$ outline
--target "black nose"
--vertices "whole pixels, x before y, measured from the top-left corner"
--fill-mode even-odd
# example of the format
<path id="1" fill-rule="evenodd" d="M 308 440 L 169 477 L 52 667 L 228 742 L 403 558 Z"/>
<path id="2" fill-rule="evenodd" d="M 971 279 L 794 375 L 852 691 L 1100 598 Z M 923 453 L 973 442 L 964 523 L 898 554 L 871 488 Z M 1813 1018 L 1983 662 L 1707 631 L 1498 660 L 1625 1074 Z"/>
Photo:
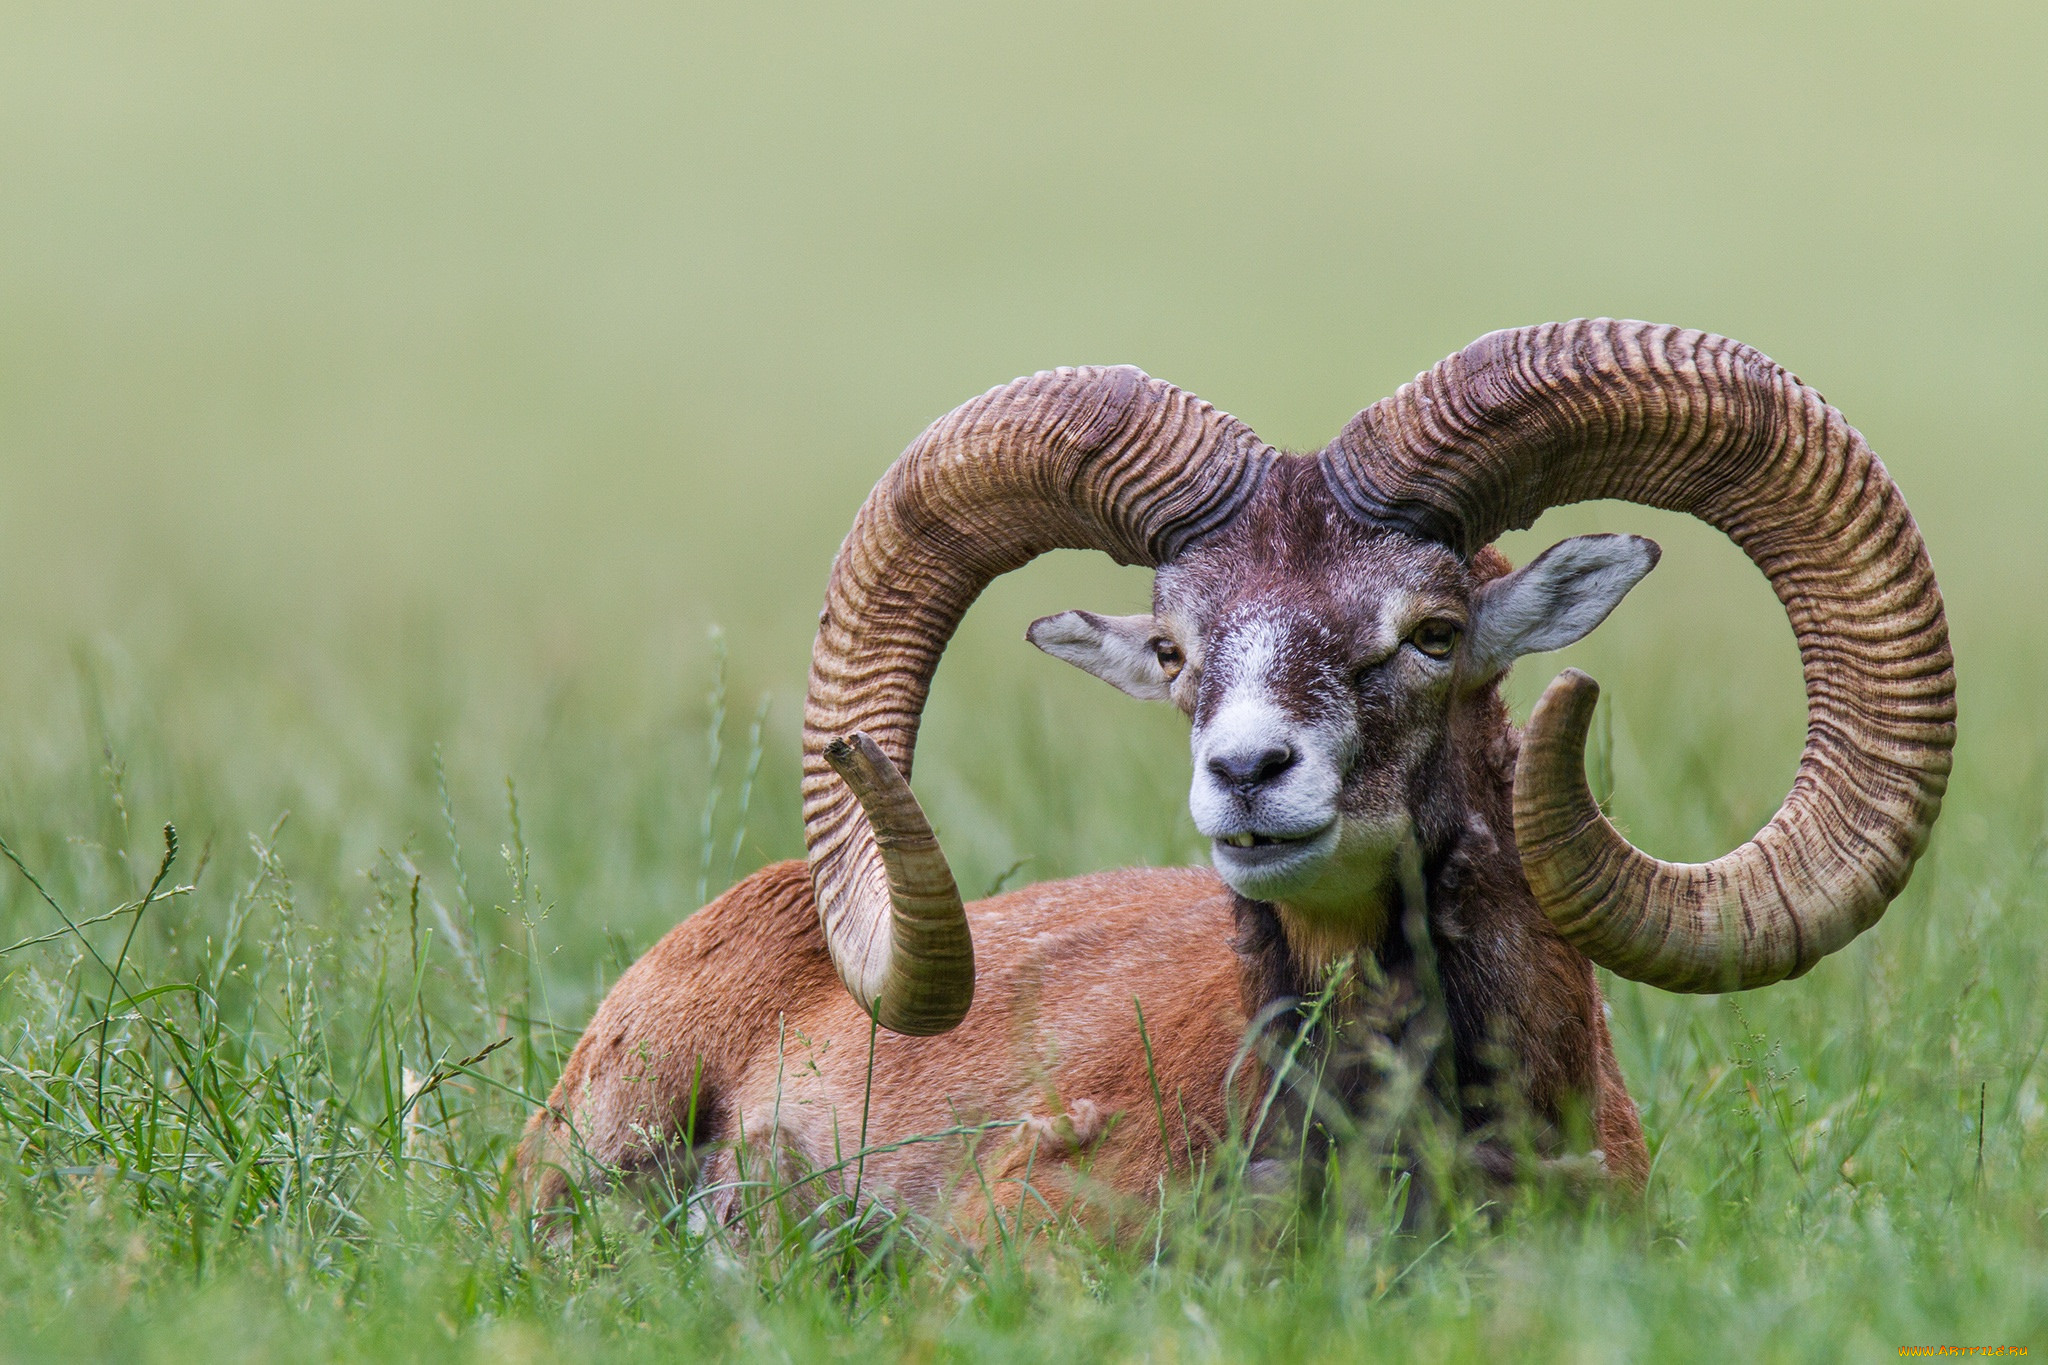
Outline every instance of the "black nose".
<path id="1" fill-rule="evenodd" d="M 1208 760 L 1209 771 L 1226 784 L 1239 789 L 1249 789 L 1271 781 L 1292 766 L 1296 758 L 1294 751 L 1284 744 L 1275 744 L 1262 748 L 1215 755 Z"/>

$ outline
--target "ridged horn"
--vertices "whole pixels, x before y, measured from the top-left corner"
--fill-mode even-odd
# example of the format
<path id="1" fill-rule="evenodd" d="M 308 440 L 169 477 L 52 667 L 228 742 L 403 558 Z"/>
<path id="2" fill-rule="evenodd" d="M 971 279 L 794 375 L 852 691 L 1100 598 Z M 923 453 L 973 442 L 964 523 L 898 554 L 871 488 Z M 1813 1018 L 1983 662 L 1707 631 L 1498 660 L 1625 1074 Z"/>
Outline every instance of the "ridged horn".
<path id="1" fill-rule="evenodd" d="M 1601 497 L 1686 512 L 1722 530 L 1763 570 L 1790 617 L 1801 656 L 1808 710 L 1808 737 L 1790 795 L 1758 835 L 1726 856 L 1701 865 L 1663 863 L 1634 849 L 1599 812 L 1584 782 L 1584 742 L 1598 687 L 1569 671 L 1547 689 L 1526 732 L 1515 780 L 1515 829 L 1526 876 L 1546 915 L 1589 957 L 1619 974 L 1677 992 L 1746 989 L 1799 975 L 1877 921 L 1924 849 L 1948 782 L 1955 731 L 1954 669 L 1943 608 L 1923 541 L 1898 489 L 1861 436 L 1816 392 L 1756 350 L 1720 336 L 1651 324 L 1600 319 L 1493 332 L 1357 416 L 1320 457 L 1334 492 L 1354 515 L 1436 539 L 1467 555 L 1552 506 Z"/>
<path id="2" fill-rule="evenodd" d="M 1231 519 L 1251 496 L 1274 454 L 1241 422 L 1131 366 L 1046 371 L 993 390 L 932 424 L 889 469 L 865 501 L 833 567 L 813 651 L 804 727 L 803 806 L 812 883 L 831 957 L 847 990 L 886 1028 L 914 1036 L 940 1033 L 961 1022 L 972 1000 L 974 968 L 969 928 L 945 857 L 908 785 L 917 730 L 934 670 L 961 617 L 990 580 L 1056 548 L 1096 549 L 1125 564 L 1158 566 Z"/>

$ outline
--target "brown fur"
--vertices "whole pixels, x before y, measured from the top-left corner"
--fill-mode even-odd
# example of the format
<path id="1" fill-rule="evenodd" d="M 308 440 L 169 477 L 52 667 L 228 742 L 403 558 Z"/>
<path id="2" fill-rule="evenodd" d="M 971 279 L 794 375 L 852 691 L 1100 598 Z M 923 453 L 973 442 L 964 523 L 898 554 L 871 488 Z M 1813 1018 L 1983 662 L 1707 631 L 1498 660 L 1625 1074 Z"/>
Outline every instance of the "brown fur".
<path id="1" fill-rule="evenodd" d="M 1167 1166 L 1137 1019 L 1142 1004 L 1179 1169 L 1227 1129 L 1222 1080 L 1245 1026 L 1230 939 L 1232 896 L 1209 872 L 1145 869 L 1044 884 L 968 906 L 980 962 L 975 1007 L 955 1031 L 922 1040 L 876 1030 L 866 1122 L 868 1147 L 991 1121 L 1011 1126 L 871 1156 L 860 1173 L 865 1190 L 929 1211 L 948 1204 L 974 1157 L 999 1209 L 1017 1205 L 1027 1164 L 1034 1190 L 1056 1205 L 1070 1194 L 1077 1157 L 1107 1187 L 1143 1195 Z M 530 1122 L 523 1157 L 541 1207 L 557 1203 L 587 1161 L 628 1172 L 651 1172 L 680 1157 L 683 1142 L 713 1151 L 706 1176 L 731 1179 L 737 1140 L 813 1171 L 859 1149 L 869 1064 L 869 1022 L 839 985 L 823 948 L 804 865 L 789 861 L 758 872 L 685 921 L 621 977 L 574 1051 L 547 1109 Z M 683 1131 L 692 1076 L 697 1076 L 697 1129 Z M 977 1187 L 960 1218 L 976 1224 L 986 1202 Z M 851 1188 L 851 1171 L 826 1185 Z"/>
<path id="2" fill-rule="evenodd" d="M 1241 905 L 1211 872 L 1133 869 L 1032 887 L 968 906 L 980 960 L 976 1004 L 958 1030 L 929 1039 L 874 1032 L 873 1087 L 865 1109 L 868 1148 L 994 1120 L 1022 1123 L 871 1155 L 860 1174 L 866 1193 L 947 1217 L 974 1238 L 991 1208 L 1007 1220 L 1023 1203 L 1062 1212 L 1093 1187 L 1144 1203 L 1168 1169 L 1184 1173 L 1231 1125 L 1225 1081 L 1250 1016 L 1279 990 L 1309 989 L 1277 936 L 1261 943 L 1234 932 Z M 677 927 L 620 978 L 575 1049 L 546 1108 L 531 1120 L 521 1154 L 538 1208 L 554 1206 L 594 1169 L 690 1181 L 686 1152 L 705 1152 L 704 1183 L 732 1182 L 746 1150 L 770 1155 L 785 1178 L 829 1166 L 860 1148 L 870 1026 L 835 978 L 818 933 L 804 865 L 788 861 L 757 872 Z M 1634 1187 L 1647 1175 L 1640 1129 L 1613 1056 L 1590 967 L 1551 935 L 1536 935 L 1535 991 L 1505 1030 L 1539 1049 L 1522 1082 L 1538 1119 L 1561 1131 L 1583 1104 L 1610 1173 Z M 1143 1006 L 1170 1148 L 1164 1147 L 1136 1007 Z M 737 1221 L 745 1205 L 728 1193 L 711 1201 L 717 1217 Z M 1467 966 L 1454 949 L 1442 966 L 1450 990 Z M 1460 1061 L 1482 1044 L 1453 1020 Z M 842 1194 L 854 1184 L 850 1169 L 818 1183 Z M 1239 1097 L 1263 1083 L 1257 1065 L 1237 1082 Z M 695 1083 L 695 1128 L 686 1127 Z"/>

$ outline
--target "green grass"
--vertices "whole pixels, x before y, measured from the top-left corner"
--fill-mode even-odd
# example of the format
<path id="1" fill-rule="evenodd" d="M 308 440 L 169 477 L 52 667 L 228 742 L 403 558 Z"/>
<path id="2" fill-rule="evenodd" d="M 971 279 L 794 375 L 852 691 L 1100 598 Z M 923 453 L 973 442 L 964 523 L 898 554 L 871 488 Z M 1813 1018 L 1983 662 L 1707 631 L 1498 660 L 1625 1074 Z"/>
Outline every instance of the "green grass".
<path id="1" fill-rule="evenodd" d="M 518 1125 L 607 978 L 662 927 L 645 903 L 689 904 L 740 868 L 795 847 L 793 784 L 772 716 L 757 751 L 733 684 L 684 703 L 633 704 L 584 677 L 510 782 L 424 755 L 386 769 L 375 749 L 331 758 L 322 778 L 397 816 L 383 848 L 359 854 L 338 808 L 280 811 L 238 832 L 231 775 L 174 755 L 143 709 L 193 707 L 174 668 L 112 682 L 89 650 L 79 661 L 78 704 L 50 706 L 35 733 L 82 757 L 18 763 L 10 789 L 8 923 L 47 940 L 6 952 L 0 1339 L 24 1355 L 430 1358 L 566 1351 L 1034 1355 L 1051 1332 L 1091 1354 L 1231 1356 L 1581 1354 L 1806 1357 L 1930 1342 L 2028 1343 L 2048 1320 L 2042 977 L 2046 776 L 2038 751 L 2015 788 L 1995 793 L 1965 771 L 1935 850 L 1879 930 L 1803 980 L 1730 1002 L 1676 998 L 1610 981 L 1618 1044 L 1656 1154 L 1645 1207 L 1582 1211 L 1533 1193 L 1483 1217 L 1468 1209 L 1404 1235 L 1363 1181 L 1321 1219 L 1227 1206 L 1229 1186 L 1172 1191 L 1164 1219 L 1121 1247 L 1068 1227 L 974 1254 L 910 1223 L 894 1230 L 895 1259 L 863 1269 L 842 1207 L 734 1256 L 691 1235 L 663 1236 L 607 1206 L 564 1255 L 538 1252 L 507 1215 L 507 1162 Z M 1154 783 L 1171 793 L 1182 759 L 1119 742 L 1109 710 L 1050 757 L 1027 699 L 988 684 L 976 701 L 1020 718 L 983 737 L 1009 797 L 983 814 L 1017 847 L 1053 847 Z M 1649 845 L 1736 836 L 1747 755 L 1718 716 L 1699 729 L 1624 700 L 1613 733 L 1619 811 Z M 1635 785 L 1640 750 L 1680 759 L 1715 801 Z M 1125 857 L 1185 855 L 1187 831 L 1128 821 Z M 304 720 L 245 717 L 239 753 L 284 751 Z M 166 868 L 154 821 L 162 809 L 183 815 L 178 858 Z M 935 792 L 984 780 L 965 762 L 927 780 Z M 709 772 L 708 722 L 723 709 L 723 763 Z M 613 921 L 577 881 L 634 905 Z M 1092 785 L 1100 754 L 1136 770 Z M 737 806 L 760 753 L 745 827 Z M 405 1068 L 430 1082 L 407 1103 Z"/>
<path id="2" fill-rule="evenodd" d="M 0 8 L 0 840 L 0 1356 L 147 1360 L 807 1356 L 1267 1358 L 1867 1358 L 1918 1344 L 2047 1346 L 2048 731 L 2042 717 L 2048 238 L 2040 9 L 1496 7 L 877 9 L 442 6 Z M 1317 445 L 1353 410 L 1489 327 L 1596 312 L 1699 324 L 1758 343 L 1822 388 L 1872 438 L 1914 505 L 1949 602 L 1962 683 L 1957 779 L 1929 856 L 1881 926 L 1808 976 L 1734 1001 L 1669 997 L 1610 980 L 1617 1046 L 1657 1159 L 1642 1208 L 1576 1209 L 1534 1192 L 1403 1235 L 1356 1151 L 1335 1212 L 1318 1216 L 1176 1188 L 1156 1229 L 1115 1247 L 1068 1228 L 972 1255 L 906 1220 L 892 1257 L 864 1267 L 831 1207 L 808 1233 L 731 1255 L 600 1208 L 568 1255 L 541 1255 L 505 1217 L 509 1144 L 610 979 L 734 876 L 798 852 L 795 719 L 824 571 L 864 489 L 925 421 L 991 384 L 1051 363 L 1128 360 L 1198 390 L 1288 446 Z M 1203 856 L 1185 812 L 1185 726 L 1036 655 L 1017 638 L 1032 617 L 1068 607 L 1134 610 L 1146 576 L 1075 556 L 1034 564 L 987 595 L 941 668 L 915 777 L 966 888 Z M 1701 859 L 1740 842 L 1784 795 L 1803 729 L 1790 632 L 1761 577 L 1712 534 L 1669 517 L 1603 505 L 1555 512 L 1506 544 L 1515 559 L 1584 529 L 1638 529 L 1666 544 L 1665 563 L 1592 639 L 1512 680 L 1518 707 L 1566 663 L 1603 682 L 1617 817 L 1652 852 Z"/>

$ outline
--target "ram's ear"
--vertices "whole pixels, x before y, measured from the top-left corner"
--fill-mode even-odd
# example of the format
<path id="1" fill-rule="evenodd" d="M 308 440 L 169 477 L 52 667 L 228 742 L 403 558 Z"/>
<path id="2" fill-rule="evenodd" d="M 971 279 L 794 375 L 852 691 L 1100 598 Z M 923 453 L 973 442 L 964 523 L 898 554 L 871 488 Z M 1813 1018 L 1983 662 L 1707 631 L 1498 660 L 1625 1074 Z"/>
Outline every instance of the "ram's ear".
<path id="1" fill-rule="evenodd" d="M 1075 610 L 1040 618 L 1027 629 L 1026 639 L 1037 647 L 1100 678 L 1132 696 L 1145 700 L 1169 700 L 1171 680 L 1160 663 L 1154 645 L 1162 634 L 1153 615 L 1111 617 Z"/>
<path id="2" fill-rule="evenodd" d="M 1600 624 L 1634 585 L 1657 564 L 1661 552 L 1655 541 L 1632 535 L 1591 535 L 1560 541 L 1520 569 L 1484 585 L 1474 596 L 1464 659 L 1465 672 L 1477 681 L 1496 677 L 1521 655 L 1560 649 L 1584 637 Z"/>

